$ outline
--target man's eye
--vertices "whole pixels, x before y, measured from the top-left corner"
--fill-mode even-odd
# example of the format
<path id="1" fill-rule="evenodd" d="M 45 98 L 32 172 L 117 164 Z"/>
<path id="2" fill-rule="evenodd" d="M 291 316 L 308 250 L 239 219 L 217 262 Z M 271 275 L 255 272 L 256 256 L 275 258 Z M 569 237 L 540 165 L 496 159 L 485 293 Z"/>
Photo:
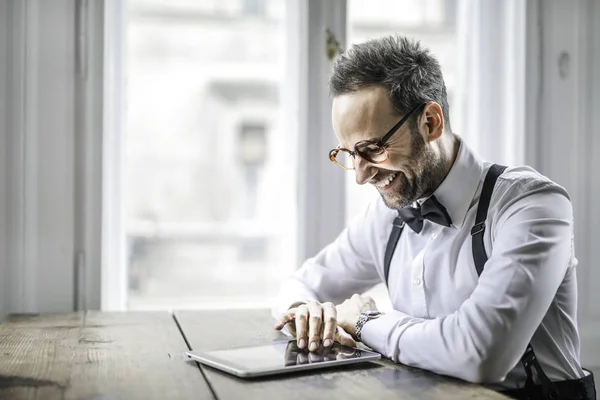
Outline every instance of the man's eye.
<path id="1" fill-rule="evenodd" d="M 383 148 L 374 144 L 370 144 L 365 146 L 360 150 L 366 153 L 373 154 L 381 154 L 384 150 Z"/>

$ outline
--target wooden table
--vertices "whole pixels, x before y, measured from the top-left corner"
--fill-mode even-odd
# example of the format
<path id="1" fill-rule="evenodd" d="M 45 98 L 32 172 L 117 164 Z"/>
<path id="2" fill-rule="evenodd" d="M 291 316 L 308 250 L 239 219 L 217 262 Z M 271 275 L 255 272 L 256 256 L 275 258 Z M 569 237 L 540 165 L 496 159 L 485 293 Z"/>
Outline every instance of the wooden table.
<path id="1" fill-rule="evenodd" d="M 89 400 L 140 399 L 365 399 L 506 399 L 501 395 L 482 387 L 383 360 L 374 363 L 250 380 L 240 379 L 188 360 L 184 353 L 188 349 L 200 350 L 222 348 L 233 345 L 255 344 L 284 339 L 283 335 L 272 329 L 272 321 L 267 310 L 223 311 L 141 312 L 112 313 L 91 311 L 84 313 L 9 316 L 0 327 L 0 399 L 84 399 Z"/>

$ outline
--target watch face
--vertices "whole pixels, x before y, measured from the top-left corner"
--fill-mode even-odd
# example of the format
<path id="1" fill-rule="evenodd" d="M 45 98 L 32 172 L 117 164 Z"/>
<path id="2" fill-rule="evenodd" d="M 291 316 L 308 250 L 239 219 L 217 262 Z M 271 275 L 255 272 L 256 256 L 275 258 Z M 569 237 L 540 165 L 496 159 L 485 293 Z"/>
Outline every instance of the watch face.
<path id="1" fill-rule="evenodd" d="M 368 317 L 378 316 L 382 313 L 378 311 L 367 311 L 363 313 L 363 314 Z"/>

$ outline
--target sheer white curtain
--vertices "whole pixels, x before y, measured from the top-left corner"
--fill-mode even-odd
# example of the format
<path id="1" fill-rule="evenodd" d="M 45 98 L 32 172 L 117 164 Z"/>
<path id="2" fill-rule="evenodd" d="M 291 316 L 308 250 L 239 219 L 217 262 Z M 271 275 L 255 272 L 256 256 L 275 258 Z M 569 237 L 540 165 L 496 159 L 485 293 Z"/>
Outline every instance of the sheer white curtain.
<path id="1" fill-rule="evenodd" d="M 524 163 L 525 129 L 524 125 L 525 103 L 525 44 L 526 40 L 525 13 L 526 2 L 519 0 L 459 0 L 458 33 L 459 82 L 457 99 L 461 102 L 460 112 L 453 124 L 453 130 L 462 136 L 473 149 L 484 159 L 494 162 L 512 165 Z"/>

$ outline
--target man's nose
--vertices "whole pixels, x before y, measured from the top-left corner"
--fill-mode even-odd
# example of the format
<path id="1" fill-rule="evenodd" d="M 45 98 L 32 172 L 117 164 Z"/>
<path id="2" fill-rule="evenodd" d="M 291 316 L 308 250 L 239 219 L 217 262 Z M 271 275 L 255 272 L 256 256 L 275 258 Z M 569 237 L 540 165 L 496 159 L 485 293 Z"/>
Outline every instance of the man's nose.
<path id="1" fill-rule="evenodd" d="M 362 185 L 370 181 L 377 173 L 377 168 L 370 163 L 359 156 L 357 156 L 354 161 L 354 165 L 356 176 L 356 180 L 357 184 Z"/>

